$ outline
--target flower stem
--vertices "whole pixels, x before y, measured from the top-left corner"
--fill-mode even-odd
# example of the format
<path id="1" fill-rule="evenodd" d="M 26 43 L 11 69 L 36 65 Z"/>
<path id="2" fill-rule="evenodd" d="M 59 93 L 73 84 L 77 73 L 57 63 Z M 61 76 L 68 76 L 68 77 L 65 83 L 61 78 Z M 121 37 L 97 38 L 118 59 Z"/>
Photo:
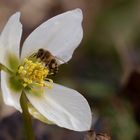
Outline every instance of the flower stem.
<path id="1" fill-rule="evenodd" d="M 11 74 L 12 73 L 7 67 L 0 63 L 0 72 L 2 70 Z"/>
<path id="2" fill-rule="evenodd" d="M 27 102 L 27 98 L 24 92 L 22 92 L 20 99 L 20 104 L 23 112 L 22 113 L 24 123 L 24 127 L 26 135 L 27 140 L 35 140 L 35 139 L 32 127 L 32 122 L 31 117 L 28 110 Z"/>

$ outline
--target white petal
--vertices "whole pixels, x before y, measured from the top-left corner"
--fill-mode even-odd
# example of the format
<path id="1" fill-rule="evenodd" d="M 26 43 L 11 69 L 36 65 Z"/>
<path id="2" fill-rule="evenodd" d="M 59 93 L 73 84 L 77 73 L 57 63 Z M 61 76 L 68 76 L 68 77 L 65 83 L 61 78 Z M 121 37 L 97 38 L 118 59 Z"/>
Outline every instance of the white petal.
<path id="1" fill-rule="evenodd" d="M 6 104 L 10 106 L 14 107 L 18 110 L 21 111 L 20 102 L 19 102 L 21 94 L 20 92 L 13 92 L 9 87 L 8 81 L 9 83 L 8 78 L 7 72 L 6 74 L 4 71 L 1 71 L 1 86 L 3 99 L 5 103 Z"/>
<path id="2" fill-rule="evenodd" d="M 50 124 L 54 124 L 52 122 L 45 117 L 34 108 L 30 103 L 31 102 L 28 102 L 28 106 L 29 112 L 33 117 L 45 123 Z"/>
<path id="3" fill-rule="evenodd" d="M 66 62 L 72 57 L 73 52 L 79 44 L 80 43 L 83 36 L 83 32 L 81 24 L 83 18 L 82 11 L 79 9 L 74 9 L 76 10 L 69 11 L 54 17 L 40 25 L 37 29 L 33 31 L 30 35 L 25 41 L 23 45 L 23 47 L 21 57 L 24 58 L 28 56 L 37 51 L 39 50 L 37 49 L 43 48 L 51 52 L 53 55 Z"/>
<path id="4" fill-rule="evenodd" d="M 46 89 L 46 93 L 44 93 L 40 96 L 35 95 L 32 93 L 26 93 L 27 97 L 33 106 L 44 116 L 49 120 L 58 125 L 59 126 L 73 130 L 78 131 L 83 131 L 90 130 L 91 124 L 91 111 L 87 101 L 86 100 L 83 96 L 76 91 L 56 84 L 53 85 L 55 86 L 51 89 Z"/>
<path id="5" fill-rule="evenodd" d="M 3 65 L 7 65 L 6 59 L 7 55 L 8 52 L 9 54 L 9 52 L 13 55 L 15 55 L 18 59 L 19 57 L 20 42 L 22 31 L 22 26 L 20 22 L 20 13 L 18 12 L 16 13 L 10 17 L 1 34 L 0 39 L 0 63 L 5 64 Z"/>

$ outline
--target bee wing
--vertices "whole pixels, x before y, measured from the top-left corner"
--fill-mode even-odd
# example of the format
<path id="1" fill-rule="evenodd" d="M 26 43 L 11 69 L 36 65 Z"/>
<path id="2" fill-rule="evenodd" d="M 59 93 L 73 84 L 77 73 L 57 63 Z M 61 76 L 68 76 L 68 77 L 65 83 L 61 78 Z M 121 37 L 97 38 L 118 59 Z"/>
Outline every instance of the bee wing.
<path id="1" fill-rule="evenodd" d="M 59 64 L 60 66 L 61 62 L 66 63 L 65 61 L 60 58 L 55 56 L 55 60 L 56 59 L 58 64 Z"/>

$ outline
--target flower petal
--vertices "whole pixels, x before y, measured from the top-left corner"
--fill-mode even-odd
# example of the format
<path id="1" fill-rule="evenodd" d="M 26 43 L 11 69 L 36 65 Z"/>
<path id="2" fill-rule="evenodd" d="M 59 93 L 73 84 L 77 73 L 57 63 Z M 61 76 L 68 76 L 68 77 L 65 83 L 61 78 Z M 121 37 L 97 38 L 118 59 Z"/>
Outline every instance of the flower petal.
<path id="1" fill-rule="evenodd" d="M 8 53 L 12 53 L 10 54 L 17 56 L 15 57 L 19 58 L 20 42 L 21 37 L 22 33 L 22 26 L 20 22 L 20 13 L 18 12 L 16 13 L 10 17 L 2 32 L 0 36 L 0 63 L 5 64 L 3 65 L 7 66 L 7 60 L 6 58 Z"/>
<path id="2" fill-rule="evenodd" d="M 28 106 L 29 112 L 32 116 L 35 116 L 33 117 L 45 123 L 49 124 L 53 124 L 53 122 L 52 122 L 45 117 L 40 113 L 28 102 Z"/>
<path id="3" fill-rule="evenodd" d="M 80 43 L 83 36 L 83 32 L 81 24 L 83 18 L 82 11 L 79 9 L 74 9 L 76 10 L 69 11 L 54 17 L 49 20 L 45 22 L 32 32 L 28 38 L 24 42 L 22 51 L 21 58 L 24 58 L 38 51 L 38 49 L 43 48 L 49 51 L 55 56 L 59 59 L 65 61 L 60 63 L 63 63 L 68 61 L 72 56 L 73 52 L 79 44 Z"/>
<path id="4" fill-rule="evenodd" d="M 8 81 L 8 77 L 7 73 L 6 73 L 3 71 L 1 71 L 1 84 L 2 94 L 5 104 L 7 104 L 7 105 L 15 107 L 17 110 L 21 111 L 20 102 L 19 102 L 21 94 L 21 92 L 15 92 L 10 89 Z"/>
<path id="5" fill-rule="evenodd" d="M 51 89 L 46 89 L 46 93 L 41 93 L 40 92 L 41 96 L 34 95 L 33 93 L 26 93 L 26 95 L 32 105 L 44 116 L 49 120 L 58 125 L 59 126 L 73 130 L 80 131 L 85 131 L 90 129 L 91 125 L 91 119 L 92 119 L 91 115 L 91 111 L 87 101 L 86 100 L 83 96 L 76 91 L 59 85 L 58 84 L 54 84 L 54 87 Z"/>

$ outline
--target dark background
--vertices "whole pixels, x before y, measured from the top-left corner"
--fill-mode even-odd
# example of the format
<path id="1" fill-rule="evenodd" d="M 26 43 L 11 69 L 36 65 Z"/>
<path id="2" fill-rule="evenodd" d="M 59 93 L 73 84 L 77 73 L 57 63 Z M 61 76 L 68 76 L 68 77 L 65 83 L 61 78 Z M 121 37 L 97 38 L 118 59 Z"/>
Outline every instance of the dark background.
<path id="1" fill-rule="evenodd" d="M 111 136 L 113 140 L 140 140 L 140 73 L 139 69 L 140 63 L 140 0 L 64 0 L 0 0 L 0 32 L 2 30 L 9 17 L 17 11 L 21 11 L 21 19 L 24 29 L 22 43 L 25 39 L 35 28 L 48 19 L 60 13 L 77 8 L 81 8 L 83 11 L 84 19 L 83 23 L 84 33 L 84 38 L 79 48 L 75 52 L 71 61 L 67 64 L 60 67 L 60 71 L 56 76 L 54 81 L 63 85 L 76 89 L 86 97 L 91 107 L 93 114 L 93 125 L 92 129 L 97 132 L 104 132 Z M 0 97 L 0 140 L 21 140 L 25 135 L 22 130 L 22 125 L 21 114 L 17 112 L 11 115 L 14 109 L 4 105 Z M 56 126 L 52 126 L 44 124 L 34 119 L 34 131 L 38 140 L 84 140 L 85 133 L 75 132 L 60 128 Z"/>

